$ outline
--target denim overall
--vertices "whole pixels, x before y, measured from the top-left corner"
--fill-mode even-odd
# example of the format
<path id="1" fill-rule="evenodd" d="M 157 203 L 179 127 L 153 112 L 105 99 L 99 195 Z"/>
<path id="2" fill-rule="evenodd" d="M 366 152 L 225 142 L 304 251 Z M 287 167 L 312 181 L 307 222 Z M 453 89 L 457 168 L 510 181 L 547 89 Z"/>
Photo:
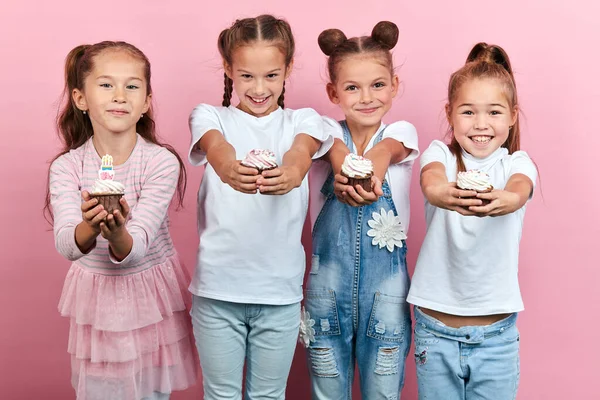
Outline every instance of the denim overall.
<path id="1" fill-rule="evenodd" d="M 393 247 L 393 252 L 372 243 L 373 238 L 366 234 L 371 228 L 367 222 L 373 218 L 373 214 L 391 210 L 397 216 L 396 210 L 387 181 L 383 183 L 383 195 L 374 204 L 357 207 L 346 205 L 337 200 L 333 192 L 334 177 L 332 172 L 321 190 L 327 199 L 314 225 L 312 266 L 308 281 L 305 299 L 305 307 L 315 331 L 314 340 L 310 341 L 308 351 L 313 399 L 331 400 L 340 399 L 351 399 L 356 361 L 358 366 L 362 399 L 369 400 L 386 399 L 399 399 L 404 382 L 404 365 L 411 341 L 411 325 L 409 305 L 406 301 L 409 285 L 409 278 L 406 265 L 406 243 L 402 239 L 402 247 Z M 345 144 L 354 153 L 354 146 L 347 124 L 342 120 Z M 382 140 L 383 130 L 376 138 L 374 144 Z"/>

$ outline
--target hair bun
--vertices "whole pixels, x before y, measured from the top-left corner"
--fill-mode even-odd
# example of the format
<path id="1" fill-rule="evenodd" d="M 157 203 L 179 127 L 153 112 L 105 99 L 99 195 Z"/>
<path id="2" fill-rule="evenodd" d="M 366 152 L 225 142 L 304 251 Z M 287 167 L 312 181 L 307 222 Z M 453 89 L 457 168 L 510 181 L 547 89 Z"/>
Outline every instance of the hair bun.
<path id="1" fill-rule="evenodd" d="M 397 25 L 389 21 L 381 21 L 376 24 L 372 31 L 371 36 L 375 41 L 379 43 L 384 47 L 389 50 L 393 49 L 398 42 L 399 32 Z"/>
<path id="2" fill-rule="evenodd" d="M 329 29 L 322 31 L 318 38 L 318 44 L 322 51 L 325 55 L 330 56 L 336 48 L 347 40 L 346 36 L 341 30 L 337 29 Z"/>
<path id="3" fill-rule="evenodd" d="M 508 55 L 502 47 L 495 45 L 489 45 L 484 42 L 480 42 L 473 47 L 466 60 L 467 63 L 479 61 L 502 65 L 511 75 L 513 72 Z"/>

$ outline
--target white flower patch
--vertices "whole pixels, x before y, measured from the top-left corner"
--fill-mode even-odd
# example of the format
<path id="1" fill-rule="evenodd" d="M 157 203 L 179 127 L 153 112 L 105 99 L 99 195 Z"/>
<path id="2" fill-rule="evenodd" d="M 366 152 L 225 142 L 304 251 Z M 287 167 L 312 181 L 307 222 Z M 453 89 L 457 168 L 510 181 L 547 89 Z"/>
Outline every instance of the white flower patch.
<path id="1" fill-rule="evenodd" d="M 380 213 L 374 212 L 372 215 L 373 219 L 368 221 L 368 225 L 372 228 L 367 233 L 368 236 L 373 238 L 372 242 L 373 245 L 378 245 L 380 249 L 386 247 L 389 252 L 393 252 L 395 246 L 399 248 L 403 247 L 402 240 L 406 239 L 407 237 L 403 229 L 399 216 L 395 216 L 392 210 L 386 212 L 382 207 Z"/>
<path id="2" fill-rule="evenodd" d="M 311 318 L 309 312 L 302 306 L 301 314 L 300 329 L 299 336 L 299 340 L 307 349 L 309 346 L 311 341 L 314 342 L 315 340 L 315 330 L 313 327 L 315 324 L 315 320 Z"/>

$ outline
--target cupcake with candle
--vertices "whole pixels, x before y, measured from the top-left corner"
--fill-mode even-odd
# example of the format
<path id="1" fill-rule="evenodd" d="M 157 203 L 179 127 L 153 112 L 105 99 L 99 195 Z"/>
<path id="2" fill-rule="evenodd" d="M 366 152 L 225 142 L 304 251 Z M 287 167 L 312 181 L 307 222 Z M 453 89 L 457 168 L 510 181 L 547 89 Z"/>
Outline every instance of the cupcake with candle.
<path id="1" fill-rule="evenodd" d="M 99 179 L 96 180 L 90 192 L 90 197 L 98 199 L 98 204 L 103 206 L 108 213 L 113 213 L 113 211 L 118 210 L 123 211 L 119 201 L 124 194 L 124 184 L 114 180 L 115 175 L 113 167 L 113 157 L 107 154 L 108 155 L 103 156 L 99 173 Z"/>

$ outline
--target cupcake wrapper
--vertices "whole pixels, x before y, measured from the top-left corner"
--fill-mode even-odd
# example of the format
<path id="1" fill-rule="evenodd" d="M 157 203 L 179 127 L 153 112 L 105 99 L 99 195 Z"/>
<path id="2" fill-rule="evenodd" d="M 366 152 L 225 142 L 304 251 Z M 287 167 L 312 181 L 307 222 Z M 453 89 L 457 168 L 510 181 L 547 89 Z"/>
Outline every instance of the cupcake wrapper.
<path id="1" fill-rule="evenodd" d="M 364 178 L 352 178 L 345 175 L 348 180 L 348 185 L 355 187 L 356 185 L 360 185 L 364 190 L 368 192 L 372 192 L 371 176 Z"/>
<path id="2" fill-rule="evenodd" d="M 480 191 L 482 190 L 475 190 L 478 193 L 488 193 L 492 191 L 493 190 L 493 186 L 490 186 L 490 188 L 486 190 Z M 482 202 L 482 206 L 488 205 L 491 201 L 486 199 L 480 199 Z M 458 187 L 460 188 L 458 189 L 467 190 L 472 190 L 474 189 L 466 189 Z M 468 197 L 460 197 L 463 198 L 470 198 Z M 474 195 L 473 197 L 475 197 Z"/>
<path id="3" fill-rule="evenodd" d="M 260 174 L 264 171 L 267 171 L 272 170 L 279 167 L 277 165 L 272 167 L 262 169 L 255 166 L 248 165 L 241 163 L 241 165 L 246 167 L 248 168 L 252 168 L 257 169 L 258 173 L 259 174 Z"/>
<path id="4" fill-rule="evenodd" d="M 98 195 L 90 195 L 90 197 L 98 199 L 98 204 L 103 206 L 104 208 L 109 214 L 118 209 L 122 214 L 123 210 L 120 201 L 123 194 L 100 194 Z"/>

